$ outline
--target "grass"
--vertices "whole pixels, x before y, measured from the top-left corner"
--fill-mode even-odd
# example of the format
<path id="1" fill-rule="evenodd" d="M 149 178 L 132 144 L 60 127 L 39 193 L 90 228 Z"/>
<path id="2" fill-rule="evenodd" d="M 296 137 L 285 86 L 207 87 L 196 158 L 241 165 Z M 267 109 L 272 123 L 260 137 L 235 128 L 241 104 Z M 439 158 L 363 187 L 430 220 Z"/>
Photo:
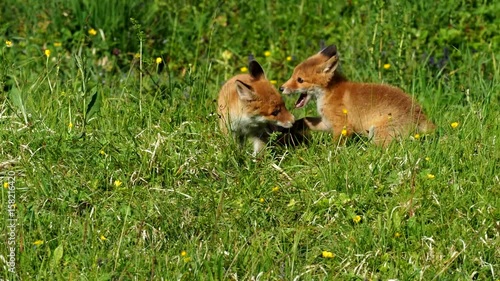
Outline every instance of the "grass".
<path id="1" fill-rule="evenodd" d="M 499 256 L 499 143 L 500 61 L 498 4 L 487 1 L 454 1 L 405 3 L 352 1 L 250 2 L 228 1 L 219 3 L 208 1 L 180 4 L 176 1 L 123 2 L 55 1 L 40 2 L 7 0 L 0 10 L 0 108 L 0 171 L 4 185 L 1 194 L 0 251 L 0 278 L 11 280 L 145 280 L 496 280 L 500 279 Z M 297 63 L 319 50 L 321 42 L 338 44 L 344 73 L 353 80 L 389 83 L 405 89 L 421 103 L 428 116 L 439 126 L 436 134 L 424 139 L 408 139 L 383 149 L 359 140 L 338 147 L 328 134 L 313 134 L 310 146 L 268 149 L 256 163 L 250 158 L 250 145 L 243 150 L 219 131 L 214 102 L 221 84 L 247 64 L 247 56 L 252 53 L 265 69 L 269 79 L 284 83 Z M 15 199 L 16 228 L 9 228 L 9 187 Z M 291 111 L 298 118 L 317 114 L 313 104 L 302 110 Z M 15 250 L 13 274 L 9 262 L 11 240 Z M 285 99 L 291 109 L 295 96 Z"/>

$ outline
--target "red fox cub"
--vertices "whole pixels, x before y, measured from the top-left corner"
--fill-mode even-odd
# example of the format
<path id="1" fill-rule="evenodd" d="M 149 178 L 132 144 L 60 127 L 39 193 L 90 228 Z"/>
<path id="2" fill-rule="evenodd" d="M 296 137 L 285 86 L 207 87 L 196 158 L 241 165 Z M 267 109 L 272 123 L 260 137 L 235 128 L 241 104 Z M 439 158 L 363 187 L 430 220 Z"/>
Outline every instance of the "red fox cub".
<path id="1" fill-rule="evenodd" d="M 400 89 L 389 85 L 349 82 L 340 72 L 336 71 L 339 61 L 339 56 L 335 45 L 331 45 L 296 66 L 290 79 L 279 88 L 285 94 L 299 92 L 300 96 L 296 103 L 296 109 L 305 106 L 313 96 L 317 101 L 317 110 L 321 117 L 307 117 L 296 124 L 303 124 L 311 130 L 328 131 L 333 131 L 334 138 L 338 139 L 341 135 L 348 136 L 354 133 L 367 136 L 379 145 L 386 146 L 396 137 L 408 135 L 414 131 L 424 133 L 432 131 L 435 127 L 433 123 L 427 120 L 420 106 L 407 94 Z"/>
<path id="2" fill-rule="evenodd" d="M 220 117 L 220 129 L 227 134 L 229 130 L 238 140 L 242 147 L 247 137 L 253 141 L 253 155 L 256 156 L 263 148 L 268 140 L 270 133 L 276 129 L 276 125 L 285 128 L 291 128 L 294 122 L 294 117 L 286 108 L 283 100 L 280 94 L 266 78 L 263 70 L 258 62 L 252 60 L 249 64 L 249 74 L 241 74 L 234 77 L 227 81 L 223 86 L 219 94 L 218 105 L 218 113 Z"/>

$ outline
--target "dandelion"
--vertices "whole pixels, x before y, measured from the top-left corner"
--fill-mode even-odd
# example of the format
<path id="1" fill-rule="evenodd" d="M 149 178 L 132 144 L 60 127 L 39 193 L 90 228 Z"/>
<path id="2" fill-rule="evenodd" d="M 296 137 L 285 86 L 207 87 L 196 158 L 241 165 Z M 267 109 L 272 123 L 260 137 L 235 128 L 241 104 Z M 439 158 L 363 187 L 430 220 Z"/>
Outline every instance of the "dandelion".
<path id="1" fill-rule="evenodd" d="M 272 188 L 272 191 L 275 192 L 279 191 L 279 187 L 277 186 L 276 186 Z"/>
<path id="2" fill-rule="evenodd" d="M 277 82 L 276 80 L 270 80 L 270 83 L 274 85 L 278 83 Z"/>
<path id="3" fill-rule="evenodd" d="M 265 201 L 265 199 L 264 198 L 260 198 L 259 201 L 260 203 L 264 203 Z"/>
<path id="4" fill-rule="evenodd" d="M 335 256 L 332 252 L 326 251 L 322 251 L 322 257 L 325 258 L 334 258 Z"/>
<path id="5" fill-rule="evenodd" d="M 418 133 L 414 135 L 414 137 L 417 141 L 420 137 L 420 136 Z"/>
<path id="6" fill-rule="evenodd" d="M 47 48 L 44 52 L 44 53 L 46 57 L 50 57 L 51 53 L 52 52 L 48 49 Z"/>
<path id="7" fill-rule="evenodd" d="M 182 257 L 183 257 L 184 262 L 190 262 L 191 260 L 191 258 L 187 256 L 187 252 L 183 250 L 183 252 L 182 250 L 180 254 L 181 256 Z"/>
<path id="8" fill-rule="evenodd" d="M 100 240 L 103 241 L 107 240 L 107 239 L 104 235 L 100 235 Z"/>
<path id="9" fill-rule="evenodd" d="M 4 188 L 8 188 L 9 187 L 9 183 L 8 182 L 4 182 L 3 185 Z"/>
<path id="10" fill-rule="evenodd" d="M 248 72 L 248 68 L 246 67 L 242 67 L 241 66 L 240 71 L 244 73 L 247 72 Z"/>
<path id="11" fill-rule="evenodd" d="M 426 162 L 427 161 L 430 161 L 432 159 L 429 157 L 425 157 Z"/>
<path id="12" fill-rule="evenodd" d="M 53 43 L 54 47 L 61 47 L 62 45 L 62 43 L 60 42 L 55 42 Z"/>
<path id="13" fill-rule="evenodd" d="M 459 123 L 458 122 L 454 122 L 450 124 L 453 129 L 457 128 L 459 125 Z"/>
<path id="14" fill-rule="evenodd" d="M 9 48 L 13 46 L 13 45 L 12 41 L 8 40 L 6 40 L 5 43 L 6 47 L 10 47 Z"/>
<path id="15" fill-rule="evenodd" d="M 122 182 L 119 180 L 115 180 L 114 183 L 115 187 L 118 187 L 122 185 Z"/>
<path id="16" fill-rule="evenodd" d="M 100 150 L 99 154 L 100 153 L 102 155 L 106 155 L 105 151 L 104 150 Z"/>
<path id="17" fill-rule="evenodd" d="M 348 112 L 348 110 L 347 109 L 343 109 L 342 112 L 344 112 L 342 113 L 346 115 Z"/>
<path id="18" fill-rule="evenodd" d="M 396 238 L 397 238 L 401 237 L 401 233 L 397 232 L 394 234 L 395 239 Z"/>
<path id="19" fill-rule="evenodd" d="M 355 223 L 359 223 L 361 220 L 361 216 L 357 215 L 353 218 L 353 222 Z"/>
<path id="20" fill-rule="evenodd" d="M 429 173 L 428 175 L 427 173 L 427 178 L 430 179 L 434 179 L 435 177 L 435 175 Z"/>
<path id="21" fill-rule="evenodd" d="M 267 57 L 271 56 L 271 52 L 269 51 L 265 51 L 264 53 L 265 57 Z"/>
<path id="22" fill-rule="evenodd" d="M 287 56 L 286 59 L 288 61 L 292 61 L 293 60 L 292 56 Z"/>
<path id="23" fill-rule="evenodd" d="M 88 34 L 92 36 L 94 36 L 98 33 L 97 32 L 94 28 L 92 28 L 88 30 Z"/>
<path id="24" fill-rule="evenodd" d="M 384 64 L 383 67 L 383 68 L 387 70 L 392 66 L 389 64 Z"/>
<path id="25" fill-rule="evenodd" d="M 73 127 L 73 123 L 71 122 L 69 122 L 68 127 L 70 129 L 74 128 Z"/>
<path id="26" fill-rule="evenodd" d="M 228 50 L 224 50 L 226 51 L 222 52 L 222 57 L 224 61 L 227 61 L 231 59 L 232 57 L 232 53 Z"/>
<path id="27" fill-rule="evenodd" d="M 155 59 L 157 65 L 161 64 L 162 62 L 162 58 L 161 57 L 157 57 L 156 60 Z"/>
<path id="28" fill-rule="evenodd" d="M 36 246 L 38 246 L 44 244 L 44 241 L 42 240 L 36 240 L 36 241 L 32 243 Z"/>
<path id="29" fill-rule="evenodd" d="M 135 55 L 134 53 L 134 58 L 136 59 L 140 59 L 141 57 L 140 53 L 136 53 Z"/>
<path id="30" fill-rule="evenodd" d="M 347 136 L 347 131 L 344 127 L 344 130 L 343 128 L 341 132 L 342 136 Z"/>

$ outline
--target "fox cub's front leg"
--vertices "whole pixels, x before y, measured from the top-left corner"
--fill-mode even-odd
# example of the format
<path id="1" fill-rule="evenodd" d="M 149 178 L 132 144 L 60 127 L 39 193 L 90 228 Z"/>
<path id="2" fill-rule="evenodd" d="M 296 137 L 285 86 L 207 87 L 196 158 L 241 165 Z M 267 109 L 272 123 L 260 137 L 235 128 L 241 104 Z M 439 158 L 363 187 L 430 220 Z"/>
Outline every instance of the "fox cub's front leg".
<path id="1" fill-rule="evenodd" d="M 253 145 L 253 152 L 252 156 L 255 157 L 261 152 L 266 145 L 266 144 L 261 138 L 257 137 L 253 137 L 252 139 Z"/>

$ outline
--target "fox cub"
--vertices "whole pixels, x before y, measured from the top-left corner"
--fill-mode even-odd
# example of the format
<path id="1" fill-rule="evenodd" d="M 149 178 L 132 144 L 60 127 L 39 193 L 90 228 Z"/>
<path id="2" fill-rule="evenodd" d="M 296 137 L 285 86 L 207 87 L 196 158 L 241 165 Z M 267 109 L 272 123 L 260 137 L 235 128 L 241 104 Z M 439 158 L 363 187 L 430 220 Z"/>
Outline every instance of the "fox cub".
<path id="1" fill-rule="evenodd" d="M 339 56 L 335 45 L 330 45 L 318 53 L 310 57 L 295 67 L 292 77 L 279 88 L 286 95 L 297 91 L 301 95 L 295 104 L 296 108 L 304 107 L 312 97 L 316 97 L 318 114 L 322 117 L 307 117 L 296 124 L 304 124 L 307 129 L 323 131 L 333 131 L 334 138 L 338 139 L 341 135 L 348 136 L 354 133 L 367 136 L 379 145 L 386 146 L 394 139 L 398 137 L 408 135 L 412 132 L 428 133 L 434 129 L 435 125 L 427 119 L 419 105 L 407 94 L 400 89 L 389 85 L 351 82 L 346 79 L 337 69 L 339 62 Z"/>
<path id="2" fill-rule="evenodd" d="M 225 83 L 220 91 L 218 101 L 218 113 L 220 117 L 220 127 L 223 133 L 231 132 L 238 140 L 242 147 L 248 137 L 253 141 L 253 155 L 255 156 L 263 149 L 269 138 L 270 133 L 278 129 L 277 125 L 284 128 L 291 128 L 294 122 L 294 116 L 286 109 L 285 104 L 280 94 L 275 88 L 266 78 L 263 70 L 260 64 L 253 60 L 249 62 L 249 74 L 241 74 L 232 78 Z"/>

